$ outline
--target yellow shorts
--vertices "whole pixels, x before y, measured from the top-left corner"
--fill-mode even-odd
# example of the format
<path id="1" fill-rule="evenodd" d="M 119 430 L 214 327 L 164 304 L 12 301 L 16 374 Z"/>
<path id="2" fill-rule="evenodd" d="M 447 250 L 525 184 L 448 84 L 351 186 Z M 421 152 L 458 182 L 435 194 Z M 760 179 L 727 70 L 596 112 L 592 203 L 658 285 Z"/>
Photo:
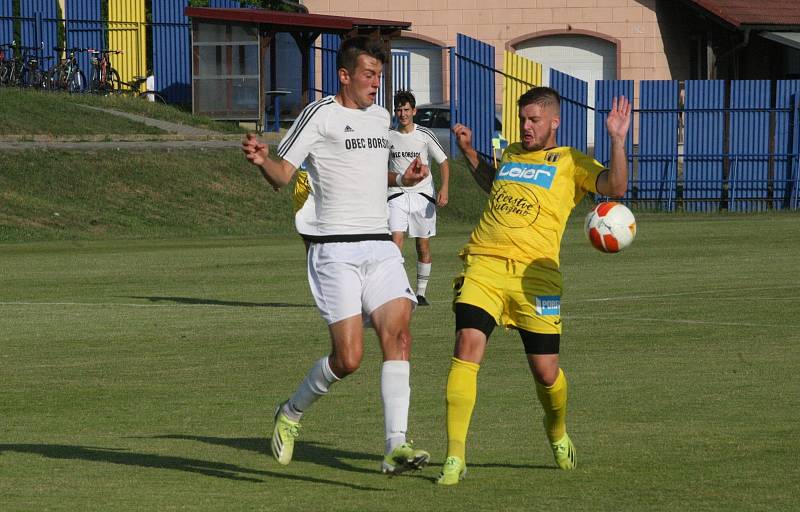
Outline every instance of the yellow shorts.
<path id="1" fill-rule="evenodd" d="M 561 334 L 560 300 L 562 285 L 562 279 L 559 270 L 543 268 L 500 257 L 477 255 L 465 255 L 464 260 L 464 269 L 459 277 L 454 280 L 454 304 L 459 303 L 469 304 L 481 308 L 494 318 L 498 325 L 543 334 Z"/>
<path id="2" fill-rule="evenodd" d="M 292 195 L 293 205 L 293 213 L 297 213 L 301 209 L 308 197 L 310 192 L 310 185 L 308 179 L 308 173 L 299 169 L 296 173 L 296 179 Z"/>

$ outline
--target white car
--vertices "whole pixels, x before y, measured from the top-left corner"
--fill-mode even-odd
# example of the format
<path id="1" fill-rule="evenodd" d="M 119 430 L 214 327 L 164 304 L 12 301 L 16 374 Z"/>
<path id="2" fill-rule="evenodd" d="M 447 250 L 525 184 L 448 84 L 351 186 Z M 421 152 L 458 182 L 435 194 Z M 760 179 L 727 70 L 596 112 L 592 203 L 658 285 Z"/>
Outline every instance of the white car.
<path id="1" fill-rule="evenodd" d="M 429 128 L 436 136 L 443 147 L 448 157 L 450 157 L 450 130 L 451 126 L 450 105 L 446 103 L 441 103 L 429 104 L 417 106 L 417 113 L 414 117 L 414 121 L 417 125 Z M 502 114 L 502 106 L 497 104 L 495 112 L 495 131 L 502 131 L 502 126 L 501 118 Z"/>

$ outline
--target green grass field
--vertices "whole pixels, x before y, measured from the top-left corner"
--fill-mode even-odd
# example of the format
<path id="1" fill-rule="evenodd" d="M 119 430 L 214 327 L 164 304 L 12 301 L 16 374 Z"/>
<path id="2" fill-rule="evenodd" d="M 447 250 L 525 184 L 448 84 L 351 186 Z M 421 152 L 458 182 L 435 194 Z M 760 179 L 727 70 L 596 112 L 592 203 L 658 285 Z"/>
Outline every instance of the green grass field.
<path id="1" fill-rule="evenodd" d="M 294 463 L 284 468 L 269 457 L 273 407 L 292 392 L 313 362 L 329 350 L 328 334 L 307 289 L 304 250 L 291 225 L 290 190 L 274 193 L 236 150 L 116 151 L 14 151 L 0 157 L 0 511 L 59 510 L 350 510 L 631 510 L 797 510 L 800 403 L 799 213 L 692 215 L 637 212 L 640 233 L 631 248 L 613 257 L 593 251 L 580 230 L 587 204 L 579 206 L 567 229 L 562 254 L 564 280 L 562 361 L 570 384 L 569 429 L 578 451 L 578 468 L 571 473 L 556 470 L 542 430 L 540 410 L 517 334 L 496 330 L 479 376 L 479 394 L 468 443 L 469 476 L 457 489 L 438 489 L 433 483 L 445 455 L 445 381 L 454 339 L 449 284 L 461 267 L 457 255 L 486 199 L 456 161 L 453 166 L 450 206 L 440 212 L 439 236 L 433 240 L 434 268 L 428 295 L 434 305 L 415 312 L 410 437 L 433 454 L 432 466 L 417 474 L 389 479 L 378 472 L 383 447 L 377 339 L 369 333 L 362 370 L 333 388 L 306 416 Z M 55 134 L 74 134 L 69 109 L 57 95 L 26 94 L 26 109 L 8 108 L 11 91 L 0 90 L 0 113 L 9 134 L 32 134 L 37 126 L 59 126 Z M 409 274 L 414 277 L 413 243 L 405 249 Z M 98 133 L 115 133 L 122 120 L 116 118 Z M 81 125 L 104 122 L 93 110 Z"/>
<path id="2" fill-rule="evenodd" d="M 613 256 L 596 253 L 583 238 L 577 217 L 568 227 L 562 257 L 565 276 L 563 362 L 570 381 L 570 431 L 579 452 L 579 468 L 571 473 L 556 470 L 541 428 L 539 408 L 516 334 L 496 331 L 480 373 L 478 401 L 468 443 L 469 477 L 454 490 L 433 486 L 445 449 L 444 386 L 453 340 L 448 284 L 460 267 L 456 254 L 468 231 L 452 226 L 434 240 L 434 273 L 429 295 L 434 304 L 415 313 L 411 436 L 433 454 L 433 465 L 414 475 L 388 479 L 377 472 L 383 443 L 377 340 L 370 333 L 362 370 L 338 385 L 307 414 L 294 463 L 284 468 L 270 459 L 267 442 L 274 405 L 291 393 L 312 362 L 328 351 L 327 335 L 306 287 L 302 244 L 293 236 L 143 240 L 56 241 L 0 244 L 2 283 L 0 290 L 0 419 L 0 509 L 5 510 L 484 510 L 787 510 L 796 508 L 797 480 L 800 326 L 797 314 L 797 214 L 686 216 L 644 214 L 639 217 L 639 238 L 626 252 Z M 409 270 L 414 255 L 406 250 Z"/>

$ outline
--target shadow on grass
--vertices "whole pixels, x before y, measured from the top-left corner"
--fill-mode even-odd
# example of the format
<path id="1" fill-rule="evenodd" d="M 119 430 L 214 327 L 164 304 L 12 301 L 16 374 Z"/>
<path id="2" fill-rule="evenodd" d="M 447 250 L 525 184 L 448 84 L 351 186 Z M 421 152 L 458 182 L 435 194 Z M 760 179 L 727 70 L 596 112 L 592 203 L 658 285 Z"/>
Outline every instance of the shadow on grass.
<path id="1" fill-rule="evenodd" d="M 170 302 L 182 304 L 199 305 L 208 305 L 238 307 L 269 308 L 308 308 L 316 306 L 308 304 L 300 304 L 276 302 L 260 303 L 254 302 L 232 301 L 226 301 L 211 299 L 185 297 L 137 296 L 128 296 L 124 298 L 149 300 L 151 302 Z"/>
<path id="2" fill-rule="evenodd" d="M 238 481 L 257 483 L 266 482 L 260 477 L 278 478 L 320 484 L 333 485 L 351 488 L 356 490 L 375 491 L 384 489 L 356 485 L 325 479 L 269 471 L 257 470 L 230 464 L 189 458 L 130 452 L 126 449 L 50 444 L 0 444 L 0 456 L 4 452 L 26 453 L 54 459 L 68 459 L 108 463 L 148 468 L 175 470 Z"/>
<path id="3" fill-rule="evenodd" d="M 326 445 L 314 442 L 296 441 L 294 452 L 293 461 L 305 462 L 342 470 L 359 473 L 374 474 L 379 468 L 382 457 L 378 455 L 330 448 Z M 271 461 L 272 457 L 269 446 L 270 441 L 267 437 L 248 438 L 230 438 L 188 435 L 175 434 L 151 437 L 157 439 L 179 439 L 200 442 L 254 452 L 262 454 Z M 347 460 L 357 460 L 374 461 L 374 470 L 356 466 L 345 462 Z"/>

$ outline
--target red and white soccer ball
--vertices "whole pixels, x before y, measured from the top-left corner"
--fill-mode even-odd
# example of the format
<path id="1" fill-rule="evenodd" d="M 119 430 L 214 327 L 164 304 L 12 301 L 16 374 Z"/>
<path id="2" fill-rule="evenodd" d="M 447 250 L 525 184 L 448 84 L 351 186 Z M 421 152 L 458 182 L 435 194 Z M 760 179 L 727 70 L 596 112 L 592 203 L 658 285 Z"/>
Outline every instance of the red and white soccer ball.
<path id="1" fill-rule="evenodd" d="M 631 244 L 636 234 L 636 220 L 631 211 L 621 203 L 613 202 L 604 202 L 599 204 L 587 214 L 584 226 L 586 235 L 593 247 L 603 252 L 610 253 L 615 253 L 620 251 Z"/>

